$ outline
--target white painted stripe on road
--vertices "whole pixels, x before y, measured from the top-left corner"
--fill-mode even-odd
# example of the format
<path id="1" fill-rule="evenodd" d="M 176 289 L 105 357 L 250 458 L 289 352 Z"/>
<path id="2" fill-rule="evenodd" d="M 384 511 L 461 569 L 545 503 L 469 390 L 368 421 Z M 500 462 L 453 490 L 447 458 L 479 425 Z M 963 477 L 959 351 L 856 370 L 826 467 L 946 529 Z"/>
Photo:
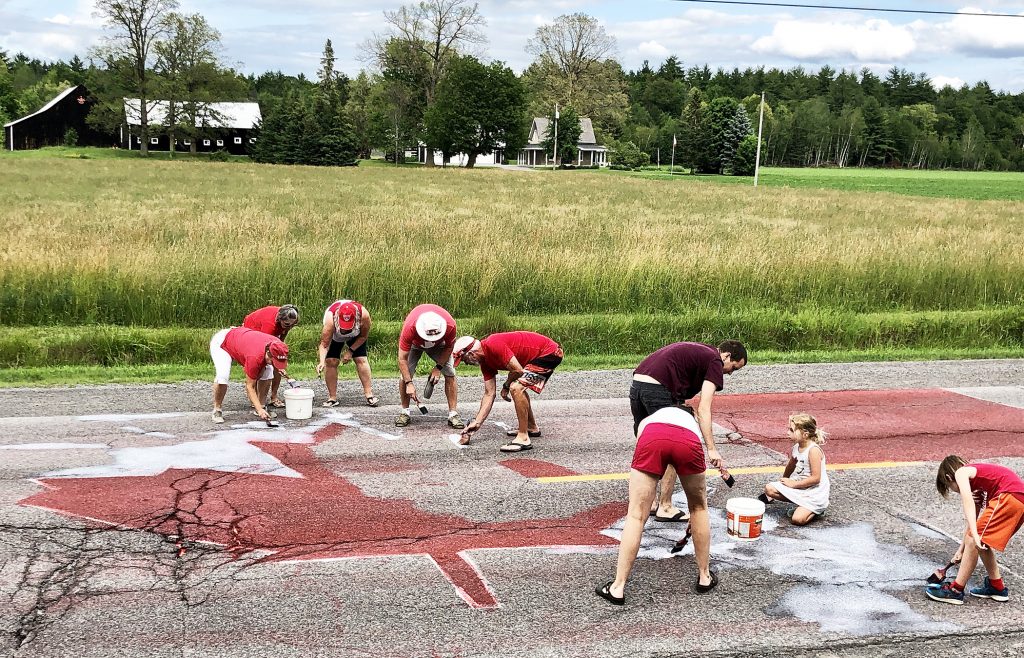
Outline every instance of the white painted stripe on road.
<path id="1" fill-rule="evenodd" d="M 34 444 L 24 444 L 0 445 L 0 450 L 64 450 L 87 449 L 106 449 L 110 446 L 100 443 L 36 443 Z"/>
<path id="2" fill-rule="evenodd" d="M 994 387 L 975 387 L 953 388 L 945 389 L 951 392 L 976 399 L 1020 409 L 1024 409 L 1024 386 L 996 386 Z"/>

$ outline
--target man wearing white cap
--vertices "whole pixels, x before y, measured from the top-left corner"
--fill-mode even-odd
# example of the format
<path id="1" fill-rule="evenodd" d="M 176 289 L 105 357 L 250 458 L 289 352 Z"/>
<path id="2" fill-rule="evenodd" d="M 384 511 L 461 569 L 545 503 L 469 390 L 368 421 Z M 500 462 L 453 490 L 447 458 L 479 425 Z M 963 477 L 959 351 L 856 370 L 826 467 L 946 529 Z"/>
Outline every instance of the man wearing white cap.
<path id="1" fill-rule="evenodd" d="M 323 318 L 323 326 L 319 347 L 319 362 L 317 366 L 318 375 L 323 373 L 329 397 L 321 406 L 328 407 L 340 406 L 337 397 L 338 371 L 339 365 L 354 361 L 357 373 L 363 388 L 366 404 L 371 407 L 378 407 L 379 399 L 373 394 L 371 370 L 368 361 L 367 342 L 371 326 L 371 316 L 364 306 L 355 301 L 343 299 L 335 302 L 326 309 Z"/>
<path id="2" fill-rule="evenodd" d="M 465 426 L 457 411 L 457 389 L 456 374 L 452 356 L 456 334 L 456 323 L 452 316 L 442 307 L 432 304 L 421 304 L 413 309 L 405 319 L 399 336 L 398 363 L 401 375 L 399 390 L 402 408 L 394 423 L 400 428 L 409 425 L 411 418 L 411 400 L 419 400 L 413 380 L 420 357 L 425 352 L 436 364 L 429 376 L 429 381 L 434 384 L 444 375 L 444 389 L 449 409 L 447 422 L 450 427 L 462 430 Z"/>
<path id="3" fill-rule="evenodd" d="M 468 425 L 460 440 L 461 445 L 469 443 L 471 434 L 479 429 L 490 413 L 496 394 L 496 377 L 499 371 L 508 370 L 508 376 L 502 387 L 501 394 L 503 399 L 514 403 L 518 421 L 518 430 L 506 432 L 515 438 L 499 448 L 504 452 L 520 452 L 533 449 L 531 439 L 541 437 L 541 432 L 535 420 L 527 390 L 540 394 L 554 370 L 563 361 L 563 351 L 557 342 L 539 333 L 524 331 L 491 334 L 481 342 L 470 336 L 460 337 L 455 344 L 455 366 L 463 360 L 472 365 L 479 365 L 484 379 L 484 392 L 477 415 Z"/>

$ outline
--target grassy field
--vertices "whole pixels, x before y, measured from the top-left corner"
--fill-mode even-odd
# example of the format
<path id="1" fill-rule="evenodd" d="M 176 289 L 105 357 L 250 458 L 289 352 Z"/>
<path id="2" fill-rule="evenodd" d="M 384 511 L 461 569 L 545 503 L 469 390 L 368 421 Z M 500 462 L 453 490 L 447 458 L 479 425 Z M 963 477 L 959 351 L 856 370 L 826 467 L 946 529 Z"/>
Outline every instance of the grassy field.
<path id="1" fill-rule="evenodd" d="M 882 169 L 764 168 L 760 173 L 759 186 L 774 188 L 830 189 L 863 192 L 887 192 L 896 194 L 960 199 L 1024 201 L 1024 172 L 973 172 Z M 753 177 L 699 176 L 680 175 L 677 167 L 674 179 L 708 182 L 731 185 L 752 186 Z M 611 172 L 660 180 L 670 178 L 668 165 L 660 170 L 645 170 L 641 172 Z"/>
<path id="2" fill-rule="evenodd" d="M 671 340 L 739 338 L 769 359 L 878 357 L 1017 356 L 1024 346 L 1024 240 L 1024 202 L 969 199 L 987 185 L 974 176 L 993 176 L 992 191 L 1012 179 L 1024 190 L 1024 176 L 950 173 L 902 182 L 904 172 L 769 171 L 760 190 L 703 177 L 611 175 L 599 172 L 528 172 L 400 167 L 319 168 L 92 157 L 88 160 L 73 158 L 75 151 L 0 156 L 0 219 L 8 230 L 0 256 L 0 373 L 30 381 L 59 364 L 81 369 L 107 367 L 135 373 L 149 367 L 158 379 L 206 365 L 205 343 L 215 328 L 239 323 L 248 310 L 270 303 L 296 302 L 305 314 L 295 344 L 309 350 L 320 312 L 341 295 L 361 300 L 379 321 L 374 335 L 383 356 L 406 310 L 423 300 L 442 304 L 476 334 L 514 327 L 545 331 L 565 344 L 575 366 L 625 363 Z M 911 195 L 943 179 L 964 198 L 923 200 Z M 833 185 L 853 189 L 891 175 L 890 187 L 901 194 L 822 189 Z"/>

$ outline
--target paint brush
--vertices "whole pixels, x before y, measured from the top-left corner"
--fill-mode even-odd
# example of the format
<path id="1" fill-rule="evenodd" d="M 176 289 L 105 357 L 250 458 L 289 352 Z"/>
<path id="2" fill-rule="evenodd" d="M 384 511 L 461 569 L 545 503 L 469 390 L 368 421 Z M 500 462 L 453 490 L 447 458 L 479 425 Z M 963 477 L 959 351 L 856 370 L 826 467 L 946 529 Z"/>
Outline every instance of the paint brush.
<path id="1" fill-rule="evenodd" d="M 683 538 L 677 541 L 675 545 L 670 549 L 670 553 L 674 554 L 679 552 L 683 550 L 686 546 L 688 542 L 692 535 L 690 526 L 688 523 L 686 532 Z"/>
<path id="2" fill-rule="evenodd" d="M 735 484 L 735 480 L 733 476 L 723 467 L 719 465 L 719 472 L 721 477 L 727 486 L 727 487 L 732 488 Z"/>
<path id="3" fill-rule="evenodd" d="M 428 410 L 426 405 L 419 400 L 418 397 L 412 397 L 413 402 L 414 402 L 422 415 L 428 414 Z"/>
<path id="4" fill-rule="evenodd" d="M 959 564 L 961 560 L 957 559 L 949 562 L 944 566 L 938 569 L 927 577 L 927 582 L 931 584 L 938 584 L 943 582 L 946 578 L 947 571 L 952 567 Z"/>
<path id="5" fill-rule="evenodd" d="M 429 376 L 423 390 L 423 395 L 425 399 L 430 399 L 432 395 L 435 385 L 435 383 Z"/>

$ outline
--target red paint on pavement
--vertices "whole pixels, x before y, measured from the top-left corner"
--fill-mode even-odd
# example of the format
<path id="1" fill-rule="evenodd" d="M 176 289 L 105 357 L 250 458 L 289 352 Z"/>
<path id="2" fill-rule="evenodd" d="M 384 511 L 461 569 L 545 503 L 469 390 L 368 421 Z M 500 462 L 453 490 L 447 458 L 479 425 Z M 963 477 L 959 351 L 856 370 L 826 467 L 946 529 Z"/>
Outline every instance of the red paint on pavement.
<path id="1" fill-rule="evenodd" d="M 855 391 L 716 396 L 714 414 L 715 423 L 742 433 L 743 437 L 788 455 L 793 443 L 786 438 L 788 418 L 791 413 L 805 412 L 815 416 L 820 427 L 830 433 L 824 450 L 830 463 L 850 463 L 884 461 L 937 461 L 950 454 L 959 454 L 967 459 L 989 457 L 1023 457 L 1024 451 L 1021 430 L 1024 426 L 1024 410 L 976 399 L 939 389 L 916 390 Z"/>
<path id="2" fill-rule="evenodd" d="M 499 462 L 499 464 L 528 478 L 570 476 L 579 474 L 577 472 L 567 468 L 547 461 L 530 459 L 509 459 Z"/>
<path id="3" fill-rule="evenodd" d="M 272 551 L 267 561 L 349 558 L 395 555 L 426 555 L 432 558 L 470 606 L 485 608 L 499 605 L 467 551 L 485 548 L 513 548 L 570 545 L 613 545 L 616 541 L 599 533 L 624 515 L 625 503 L 605 504 L 567 518 L 488 523 L 451 515 L 424 512 L 410 500 L 367 497 L 355 486 L 320 463 L 309 445 L 251 442 L 304 476 L 300 478 L 194 470 L 171 469 L 157 476 L 43 479 L 46 489 L 20 502 L 24 504 L 118 526 L 142 529 L 170 537 L 221 544 L 237 556 L 253 550 Z M 338 427 L 330 426 L 315 434 L 317 443 L 338 434 Z"/>

